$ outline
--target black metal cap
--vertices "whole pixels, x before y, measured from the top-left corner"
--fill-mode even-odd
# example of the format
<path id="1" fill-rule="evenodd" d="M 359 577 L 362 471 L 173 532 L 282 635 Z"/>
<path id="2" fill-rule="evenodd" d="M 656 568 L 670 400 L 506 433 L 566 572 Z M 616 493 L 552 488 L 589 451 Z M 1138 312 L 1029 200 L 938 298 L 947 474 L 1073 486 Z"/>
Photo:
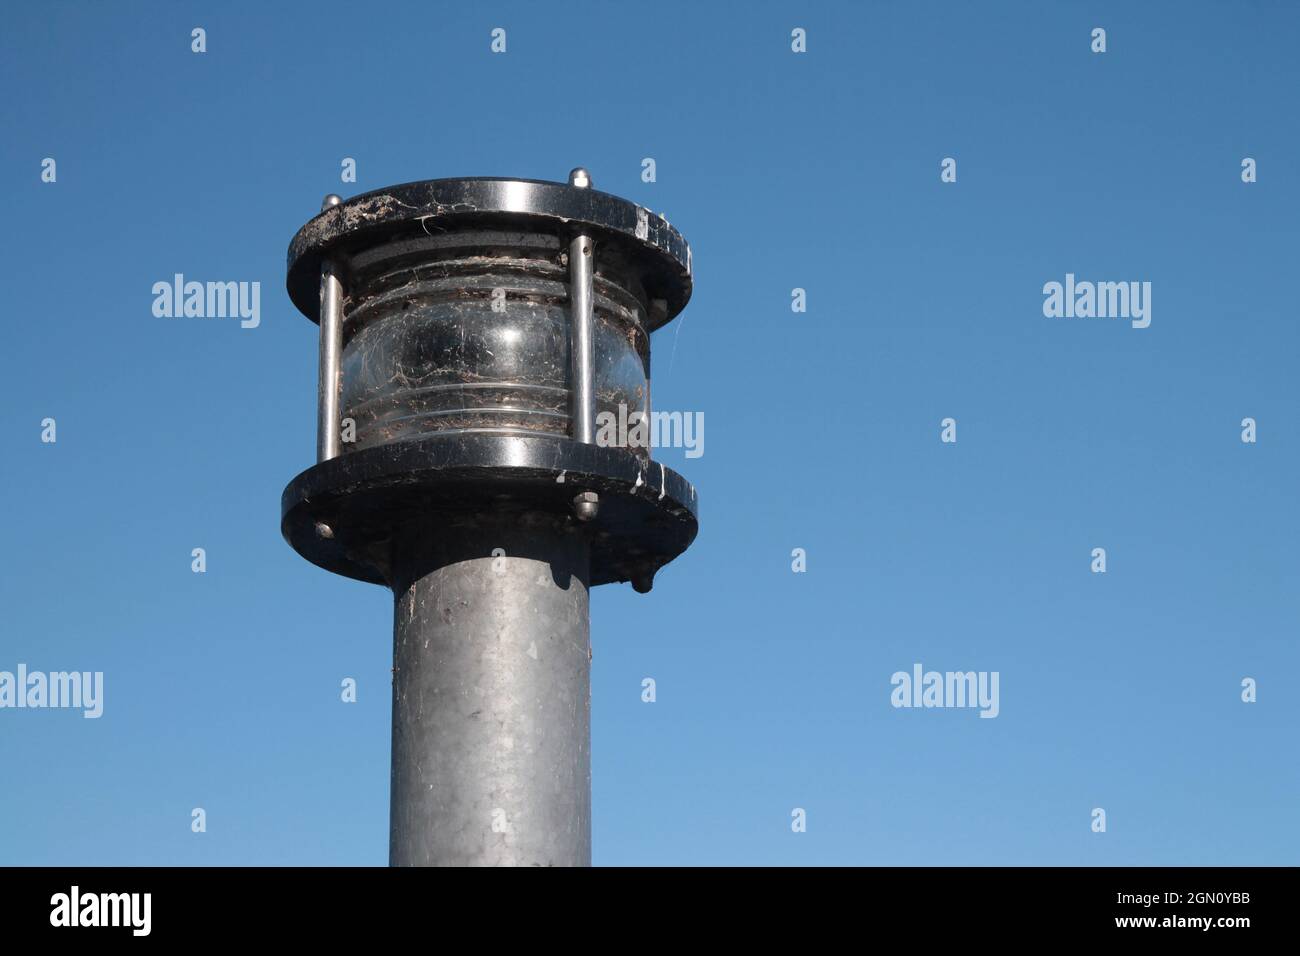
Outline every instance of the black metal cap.
<path id="1" fill-rule="evenodd" d="M 304 225 L 292 239 L 288 250 L 287 291 L 295 306 L 307 317 L 319 323 L 320 271 L 323 259 L 334 253 L 347 254 L 373 244 L 421 230 L 502 226 L 571 234 L 588 233 L 599 243 L 615 243 L 625 259 L 635 265 L 649 297 L 666 301 L 666 313 L 652 317 L 652 330 L 666 323 L 684 308 L 692 294 L 691 249 L 679 232 L 660 216 L 632 202 L 598 190 L 554 182 L 498 178 L 454 178 L 414 182 L 364 193 L 328 208 Z"/>

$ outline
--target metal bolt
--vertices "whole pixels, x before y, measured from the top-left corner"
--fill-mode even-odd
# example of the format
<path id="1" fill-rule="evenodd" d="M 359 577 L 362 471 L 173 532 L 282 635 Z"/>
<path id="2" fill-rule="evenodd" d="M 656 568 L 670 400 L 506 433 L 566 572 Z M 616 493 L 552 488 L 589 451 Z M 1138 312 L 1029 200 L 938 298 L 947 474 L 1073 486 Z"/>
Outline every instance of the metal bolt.
<path id="1" fill-rule="evenodd" d="M 575 496 L 573 503 L 576 516 L 580 521 L 590 521 L 597 516 L 599 509 L 599 496 L 596 492 L 586 491 Z"/>
<path id="2" fill-rule="evenodd" d="M 584 167 L 577 167 L 572 170 L 569 175 L 569 184 L 577 188 L 592 188 L 592 181 L 589 173 Z"/>
<path id="3" fill-rule="evenodd" d="M 322 212 L 331 207 L 341 204 L 342 198 L 335 194 L 328 194 L 322 199 L 321 210 Z"/>

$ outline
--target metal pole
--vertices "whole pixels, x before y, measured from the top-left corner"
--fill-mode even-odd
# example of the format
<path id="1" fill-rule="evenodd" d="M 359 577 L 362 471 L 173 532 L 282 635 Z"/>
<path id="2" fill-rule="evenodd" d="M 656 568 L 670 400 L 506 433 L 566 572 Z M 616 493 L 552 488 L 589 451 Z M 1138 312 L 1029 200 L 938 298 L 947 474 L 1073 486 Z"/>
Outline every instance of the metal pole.
<path id="1" fill-rule="evenodd" d="M 321 462 L 337 457 L 341 452 L 341 425 L 339 408 L 340 370 L 342 347 L 342 286 L 332 261 L 326 258 L 321 267 L 320 333 L 319 340 L 317 461 Z M 338 196 L 330 193 L 322 201 L 322 211 L 337 205 L 343 200 Z"/>
<path id="2" fill-rule="evenodd" d="M 433 526 L 407 532 L 396 551 L 390 838 L 390 866 L 505 865 L 588 866 L 591 859 L 590 805 L 589 548 L 586 537 L 546 522 L 532 527 L 497 523 L 454 530 Z"/>
<path id="3" fill-rule="evenodd" d="M 580 234 L 571 239 L 568 256 L 571 334 L 571 395 L 572 436 L 575 441 L 586 444 L 594 443 L 595 413 L 593 305 L 593 284 L 594 244 L 590 235 Z M 578 167 L 570 173 L 569 184 L 577 188 L 591 188 L 591 178 L 585 169 Z"/>
<path id="4" fill-rule="evenodd" d="M 593 190 L 587 171 L 577 168 L 565 183 L 489 178 L 443 179 L 397 185 L 342 202 L 332 195 L 290 242 L 286 286 L 298 310 L 319 323 L 318 463 L 293 479 L 282 495 L 282 534 L 299 553 L 327 571 L 391 588 L 394 595 L 390 848 L 392 865 L 590 865 L 591 859 L 590 673 L 589 588 L 624 581 L 648 592 L 658 571 L 688 548 L 698 529 L 696 489 L 644 448 L 594 442 L 597 388 L 605 407 L 649 408 L 649 335 L 683 310 L 692 290 L 690 246 L 666 221 L 632 202 Z M 595 239 L 601 250 L 602 310 L 594 309 Z M 568 296 L 557 283 L 556 259 L 567 252 Z M 344 293 L 350 310 L 346 352 L 343 347 Z M 507 309 L 497 306 L 496 289 L 512 292 Z M 343 421 L 357 428 L 340 442 Z"/>

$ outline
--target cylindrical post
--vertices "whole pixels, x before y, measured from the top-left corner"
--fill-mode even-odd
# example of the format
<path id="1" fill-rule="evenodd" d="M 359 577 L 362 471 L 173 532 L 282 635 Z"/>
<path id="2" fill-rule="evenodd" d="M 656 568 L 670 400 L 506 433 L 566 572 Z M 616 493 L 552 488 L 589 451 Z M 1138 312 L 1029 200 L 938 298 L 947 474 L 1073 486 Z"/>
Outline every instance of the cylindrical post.
<path id="1" fill-rule="evenodd" d="M 407 530 L 395 551 L 395 601 L 390 850 L 390 865 L 590 865 L 589 547 L 585 537 L 554 524 L 523 521 L 455 529 L 443 526 Z"/>
<path id="2" fill-rule="evenodd" d="M 571 364 L 570 371 L 572 439 L 585 444 L 594 444 L 595 424 L 595 371 L 593 305 L 594 248 L 592 237 L 580 233 L 570 241 L 568 256 L 570 311 L 570 336 Z M 591 179 L 586 170 L 580 167 L 570 173 L 569 184 L 578 188 L 591 188 Z"/>
<path id="3" fill-rule="evenodd" d="M 342 350 L 342 286 L 331 261 L 326 259 L 321 267 L 321 282 L 318 388 L 318 427 L 317 458 L 319 462 L 337 457 L 341 452 L 341 427 L 339 407 L 341 354 Z M 322 201 L 322 211 L 342 202 L 339 196 L 331 194 Z"/>
<path id="4" fill-rule="evenodd" d="M 489 178 L 439 179 L 394 186 L 342 202 L 332 195 L 289 244 L 287 288 L 295 307 L 319 323 L 318 463 L 292 480 L 282 496 L 282 533 L 299 553 L 327 571 L 390 587 L 394 594 L 390 848 L 392 865 L 590 865 L 591 845 L 589 587 L 628 580 L 644 593 L 658 571 L 688 548 L 698 529 L 698 494 L 686 479 L 633 446 L 596 447 L 596 407 L 649 410 L 649 335 L 684 309 L 692 290 L 690 246 L 664 219 L 629 201 L 594 191 L 588 172 L 578 167 L 565 183 Z M 510 289 L 510 307 L 501 311 L 496 291 Z"/>

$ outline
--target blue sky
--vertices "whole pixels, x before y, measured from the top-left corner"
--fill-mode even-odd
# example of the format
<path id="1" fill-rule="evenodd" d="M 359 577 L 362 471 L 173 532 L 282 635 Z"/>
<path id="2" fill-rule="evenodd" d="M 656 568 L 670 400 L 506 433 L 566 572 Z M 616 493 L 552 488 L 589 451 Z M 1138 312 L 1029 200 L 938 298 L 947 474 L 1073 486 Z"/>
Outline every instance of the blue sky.
<path id="1" fill-rule="evenodd" d="M 278 535 L 279 492 L 314 457 L 315 331 L 283 294 L 284 249 L 322 197 L 431 177 L 489 175 L 559 180 L 581 163 L 604 189 L 665 213 L 693 245 L 696 294 L 682 317 L 655 336 L 655 407 L 705 413 L 705 456 L 657 453 L 700 488 L 702 534 L 646 597 L 617 585 L 593 592 L 593 839 L 596 864 L 1294 864 L 1300 851 L 1295 477 L 1300 459 L 1295 272 L 1300 150 L 1294 119 L 1300 10 L 1286 3 L 284 4 L 14 4 L 2 15 L 6 324 L 0 668 L 104 671 L 104 714 L 0 709 L 0 864 L 385 864 L 392 596 L 327 574 L 297 557 Z M 890 676 L 919 662 L 928 669 L 1000 672 L 1000 715 L 890 707 Z M 262 283 L 261 324 L 153 317 L 151 286 L 174 275 Z M 1152 282 L 1152 323 L 1044 317 L 1042 286 L 1065 278 Z M 340 703 L 339 682 L 358 680 L 358 703 Z M 340 183 L 342 158 L 357 159 L 358 183 Z M 489 52 L 492 28 L 507 29 L 507 53 Z M 790 52 L 792 28 L 807 29 L 808 53 Z M 1107 549 L 1107 573 L 1089 572 L 1093 548 Z M 207 833 L 190 832 L 192 807 L 207 810 Z M 1092 28 L 1107 29 L 1107 53 L 1090 52 Z M 957 182 L 940 183 L 942 158 L 957 159 Z M 1258 680 L 1258 702 L 1240 701 L 1242 678 Z M 40 442 L 43 418 L 57 419 L 57 444 Z M 191 573 L 192 548 L 206 548 L 208 572 Z M 958 442 L 939 441 L 944 417 L 957 419 Z M 808 312 L 791 312 L 792 288 L 807 289 Z M 193 27 L 207 30 L 207 53 L 190 52 Z M 1257 160 L 1258 182 L 1241 182 L 1242 158 Z M 1106 808 L 1107 833 L 1091 832 L 1092 808 Z M 807 549 L 807 573 L 791 573 L 794 547 Z M 41 182 L 42 158 L 56 158 L 57 182 Z M 790 831 L 794 807 L 807 810 L 807 833 Z M 656 159 L 657 182 L 640 180 L 643 157 Z M 1240 441 L 1246 416 L 1257 420 L 1258 442 Z M 657 680 L 657 702 L 640 701 L 645 676 Z"/>

